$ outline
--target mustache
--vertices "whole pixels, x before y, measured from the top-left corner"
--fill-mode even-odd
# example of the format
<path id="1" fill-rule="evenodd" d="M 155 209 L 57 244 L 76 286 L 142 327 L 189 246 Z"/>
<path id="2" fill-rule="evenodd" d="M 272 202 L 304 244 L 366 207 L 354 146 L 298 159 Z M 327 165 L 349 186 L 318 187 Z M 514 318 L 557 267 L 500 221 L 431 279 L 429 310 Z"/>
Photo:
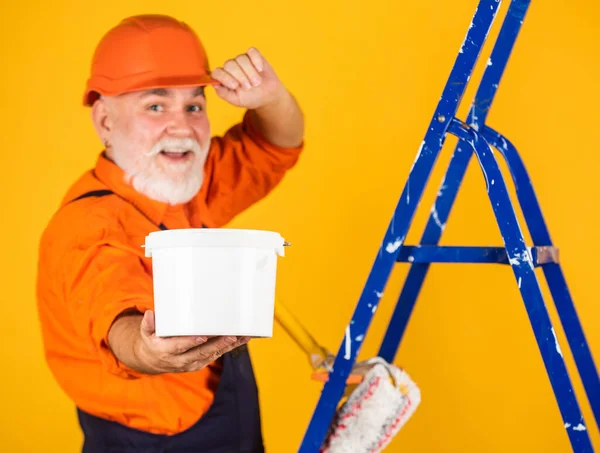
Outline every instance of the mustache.
<path id="1" fill-rule="evenodd" d="M 189 138 L 164 138 L 158 141 L 145 155 L 149 157 L 157 155 L 162 151 L 170 151 L 179 152 L 190 151 L 197 155 L 201 153 L 201 146 L 196 140 Z"/>

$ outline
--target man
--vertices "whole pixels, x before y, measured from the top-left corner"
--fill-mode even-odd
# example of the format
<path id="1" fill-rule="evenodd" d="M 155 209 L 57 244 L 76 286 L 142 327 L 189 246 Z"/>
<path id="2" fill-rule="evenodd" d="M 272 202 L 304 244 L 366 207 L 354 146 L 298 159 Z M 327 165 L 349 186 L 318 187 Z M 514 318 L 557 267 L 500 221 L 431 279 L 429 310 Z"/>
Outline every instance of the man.
<path id="1" fill-rule="evenodd" d="M 249 338 L 221 337 L 191 337 L 159 338 L 154 334 L 153 295 L 151 264 L 141 247 L 147 234 L 158 229 L 221 227 L 254 203 L 266 196 L 296 163 L 303 147 L 304 124 L 301 111 L 266 59 L 254 48 L 210 72 L 205 52 L 195 33 L 185 24 L 167 16 L 149 15 L 127 18 L 105 35 L 95 51 L 83 103 L 90 107 L 94 127 L 104 146 L 94 168 L 73 184 L 41 238 L 37 292 L 46 359 L 58 383 L 75 404 L 84 436 L 83 452 L 215 452 L 263 452 L 257 388 L 246 347 Z M 211 84 L 220 98 L 244 110 L 243 120 L 221 137 L 211 137 L 204 87 Z"/>

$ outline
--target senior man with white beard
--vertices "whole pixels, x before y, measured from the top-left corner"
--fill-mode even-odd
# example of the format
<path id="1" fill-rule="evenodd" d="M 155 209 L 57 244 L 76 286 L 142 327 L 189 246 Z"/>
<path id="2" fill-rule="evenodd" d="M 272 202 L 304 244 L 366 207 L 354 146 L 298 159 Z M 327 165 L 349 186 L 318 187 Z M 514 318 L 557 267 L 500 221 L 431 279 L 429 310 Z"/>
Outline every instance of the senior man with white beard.
<path id="1" fill-rule="evenodd" d="M 158 338 L 154 331 L 152 267 L 140 248 L 149 232 L 159 229 L 220 227 L 272 191 L 297 161 L 303 147 L 304 122 L 300 108 L 261 53 L 254 47 L 210 72 L 206 54 L 198 37 L 188 25 L 166 15 L 142 15 L 125 19 L 106 34 L 96 48 L 83 102 L 90 107 L 94 127 L 104 146 L 94 167 L 73 184 L 41 237 L 37 286 L 38 306 L 47 363 L 59 385 L 75 405 L 84 436 L 83 453 L 110 452 L 240 452 L 263 452 L 258 392 L 247 348 L 248 338 L 222 337 L 188 337 Z M 220 137 L 211 135 L 204 87 L 212 85 L 220 99 L 243 109 L 243 119 Z"/>

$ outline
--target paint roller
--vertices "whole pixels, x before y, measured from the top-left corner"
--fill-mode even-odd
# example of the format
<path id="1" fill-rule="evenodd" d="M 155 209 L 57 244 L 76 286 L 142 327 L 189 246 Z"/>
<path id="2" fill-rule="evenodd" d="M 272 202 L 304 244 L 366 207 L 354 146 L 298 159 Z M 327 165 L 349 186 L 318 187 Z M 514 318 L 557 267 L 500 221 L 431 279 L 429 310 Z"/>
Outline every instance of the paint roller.
<path id="1" fill-rule="evenodd" d="M 380 357 L 376 357 L 354 364 L 346 383 L 346 389 L 319 453 L 377 453 L 382 451 L 391 441 L 405 423 L 412 417 L 421 400 L 420 390 L 403 369 L 388 363 Z M 275 305 L 275 319 L 305 353 L 313 370 L 312 379 L 321 382 L 326 382 L 333 367 L 335 356 L 316 341 L 314 337 L 298 320 L 285 305 L 278 301 Z"/>

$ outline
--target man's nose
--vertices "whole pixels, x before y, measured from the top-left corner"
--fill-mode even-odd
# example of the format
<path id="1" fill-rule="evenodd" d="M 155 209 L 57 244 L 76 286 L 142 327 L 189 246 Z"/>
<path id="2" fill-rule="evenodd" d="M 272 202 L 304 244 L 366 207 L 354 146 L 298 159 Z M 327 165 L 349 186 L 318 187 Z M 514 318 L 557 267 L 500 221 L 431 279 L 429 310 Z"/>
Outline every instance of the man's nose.
<path id="1" fill-rule="evenodd" d="M 185 112 L 174 112 L 171 116 L 168 124 L 167 131 L 169 135 L 179 137 L 188 137 L 193 134 L 193 130 L 190 123 L 189 119 Z"/>

